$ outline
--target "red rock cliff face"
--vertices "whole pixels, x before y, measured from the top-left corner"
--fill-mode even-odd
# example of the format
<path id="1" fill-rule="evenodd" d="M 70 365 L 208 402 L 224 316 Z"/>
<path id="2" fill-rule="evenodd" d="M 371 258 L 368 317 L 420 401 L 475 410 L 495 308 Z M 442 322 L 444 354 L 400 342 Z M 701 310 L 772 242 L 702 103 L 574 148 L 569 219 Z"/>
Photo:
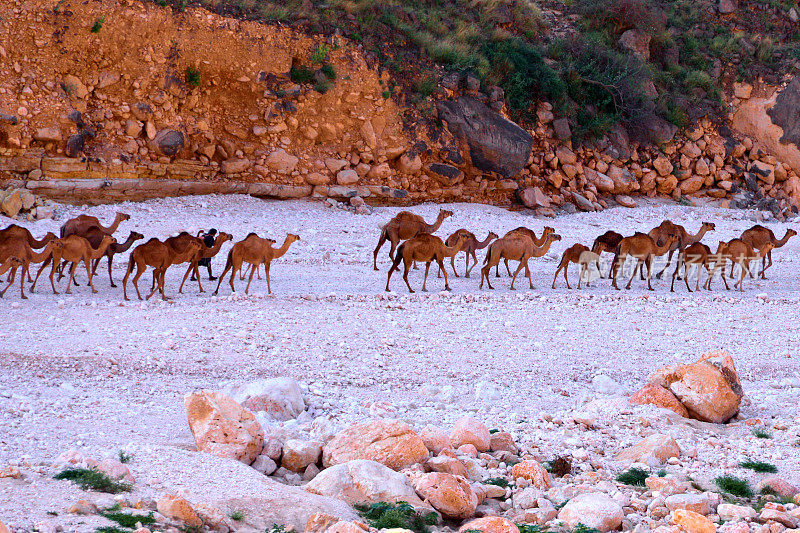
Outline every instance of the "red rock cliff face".
<path id="1" fill-rule="evenodd" d="M 632 195 L 708 196 L 730 200 L 731 206 L 757 206 L 781 214 L 800 194 L 795 167 L 758 142 L 732 134 L 724 137 L 705 120 L 659 147 L 642 147 L 628 141 L 623 132 L 616 132 L 588 147 L 573 146 L 566 120 L 557 120 L 547 103 L 539 103 L 536 123 L 522 129 L 506 119 L 500 89 L 479 87 L 474 79 L 444 81 L 436 96 L 442 125 L 433 141 L 422 132 L 403 128 L 402 109 L 390 96 L 387 80 L 366 62 L 358 46 L 343 39 L 305 35 L 286 28 L 224 18 L 196 8 L 181 12 L 138 1 L 87 2 L 50 0 L 41 2 L 8 1 L 0 7 L 0 180 L 61 200 L 103 202 L 158 196 L 218 192 L 238 192 L 281 198 L 362 196 L 372 203 L 404 203 L 459 200 L 501 204 L 522 203 L 546 215 L 561 207 L 595 210 L 616 204 L 635 206 Z M 294 83 L 288 73 L 293 66 L 308 69 L 309 83 Z M 320 71 L 319 51 L 335 73 L 334 81 Z"/>

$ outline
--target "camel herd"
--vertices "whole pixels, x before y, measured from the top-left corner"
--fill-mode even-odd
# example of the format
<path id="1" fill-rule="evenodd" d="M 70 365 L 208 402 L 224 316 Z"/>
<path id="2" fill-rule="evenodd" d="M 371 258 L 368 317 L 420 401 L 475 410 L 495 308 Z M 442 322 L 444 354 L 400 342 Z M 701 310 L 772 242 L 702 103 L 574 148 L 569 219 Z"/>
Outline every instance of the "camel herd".
<path id="1" fill-rule="evenodd" d="M 59 237 L 49 232 L 38 240 L 26 228 L 13 224 L 0 231 L 0 274 L 7 274 L 7 284 L 0 292 L 1 298 L 11 286 L 20 270 L 20 294 L 24 299 L 26 279 L 33 293 L 42 272 L 50 265 L 49 280 L 53 293 L 57 295 L 56 284 L 69 272 L 66 293 L 75 285 L 80 263 L 84 263 L 89 287 L 96 294 L 93 277 L 102 258 L 106 256 L 110 286 L 116 288 L 112 274 L 113 257 L 132 248 L 123 282 L 123 297 L 128 300 L 127 285 L 130 277 L 138 298 L 143 299 L 137 282 L 148 268 L 152 268 L 152 284 L 147 300 L 158 291 L 165 301 L 165 273 L 170 266 L 188 264 L 179 288 L 180 294 L 190 274 L 204 293 L 198 267 L 216 256 L 225 242 L 233 241 L 233 236 L 223 232 L 210 240 L 184 232 L 161 241 L 155 237 L 134 247 L 145 236 L 133 230 L 122 243 L 113 237 L 120 224 L 131 217 L 118 212 L 111 226 L 103 226 L 95 216 L 81 215 L 62 224 Z M 772 249 L 782 247 L 796 232 L 791 229 L 779 240 L 769 228 L 757 225 L 743 232 L 740 237 L 718 244 L 715 252 L 700 240 L 716 226 L 705 221 L 696 233 L 690 233 L 681 226 L 666 220 L 648 232 L 626 236 L 611 230 L 597 237 L 590 247 L 581 243 L 573 244 L 564 251 L 553 278 L 553 289 L 562 271 L 567 288 L 571 290 L 567 270 L 572 263 L 579 266 L 578 290 L 595 267 L 598 278 L 609 277 L 618 291 L 618 278 L 623 277 L 628 258 L 633 258 L 633 268 L 625 289 L 630 288 L 637 271 L 649 290 L 653 290 L 651 279 L 656 262 L 664 265 L 655 277 L 659 280 L 676 258 L 670 291 L 674 291 L 675 280 L 682 278 L 690 293 L 689 277 L 691 266 L 697 269 L 695 291 L 699 290 L 702 268 L 708 273 L 703 288 L 710 290 L 713 278 L 719 272 L 727 290 L 726 265 L 730 261 L 730 278 L 739 265 L 739 278 L 733 286 L 742 291 L 745 274 L 754 275 L 749 262 L 761 259 L 760 278 L 765 279 L 765 272 L 772 264 Z M 546 255 L 553 243 L 562 239 L 552 227 L 544 227 L 540 237 L 526 227 L 513 229 L 501 237 L 490 231 L 482 241 L 467 229 L 459 229 L 444 240 L 434 234 L 453 212 L 441 209 L 433 225 L 409 211 L 402 211 L 382 227 L 378 244 L 373 253 L 373 268 L 378 271 L 377 256 L 387 240 L 390 244 L 389 256 L 391 263 L 385 283 L 388 292 L 393 273 L 404 266 L 403 279 L 410 292 L 414 292 L 408 280 L 409 270 L 418 263 L 426 263 L 422 291 L 427 290 L 427 280 L 431 263 L 436 262 L 438 269 L 437 277 L 444 276 L 445 289 L 450 290 L 445 259 L 449 258 L 452 274 L 459 278 L 455 263 L 456 256 L 463 252 L 465 256 L 464 275 L 467 279 L 478 262 L 476 251 L 486 249 L 479 288 L 493 289 L 490 279 L 492 267 L 499 278 L 501 260 L 511 280 L 511 290 L 522 269 L 533 289 L 529 260 Z M 224 269 L 213 294 L 217 294 L 226 275 L 233 293 L 236 274 L 243 280 L 249 269 L 249 277 L 245 290 L 247 294 L 255 274 L 261 280 L 260 267 L 264 266 L 268 291 L 271 295 L 270 265 L 272 261 L 286 254 L 290 246 L 301 238 L 289 233 L 280 247 L 274 247 L 277 241 L 251 233 L 242 240 L 235 242 L 228 253 Z M 610 269 L 603 268 L 603 253 L 613 254 Z M 34 277 L 30 276 L 30 264 L 42 263 Z M 512 275 L 509 260 L 519 263 Z"/>
<path id="2" fill-rule="evenodd" d="M 114 255 L 128 251 L 135 242 L 144 238 L 143 234 L 132 231 L 122 244 L 113 237 L 120 224 L 130 218 L 127 214 L 117 213 L 112 224 L 105 228 L 96 217 L 84 215 L 71 219 L 62 225 L 59 238 L 50 232 L 38 240 L 25 228 L 13 224 L 0 231 L 0 274 L 8 273 L 8 283 L 0 292 L 1 298 L 12 285 L 19 269 L 21 271 L 20 292 L 22 298 L 26 299 L 24 288 L 26 278 L 31 283 L 30 292 L 34 291 L 40 275 L 51 264 L 49 278 L 53 293 L 57 294 L 54 277 L 58 273 L 58 282 L 63 278 L 69 265 L 69 279 L 65 293 L 70 294 L 72 285 L 78 285 L 75 275 L 78 265 L 83 262 L 86 270 L 89 288 L 96 293 L 92 278 L 101 259 L 107 257 L 110 286 L 116 287 L 111 273 Z M 148 300 L 157 290 L 163 299 L 167 300 L 164 289 L 166 271 L 170 266 L 189 263 L 179 288 L 180 294 L 190 272 L 197 281 L 200 292 L 204 292 L 198 268 L 200 260 L 214 258 L 224 243 L 233 239 L 232 235 L 220 232 L 212 246 L 207 246 L 202 238 L 184 232 L 163 241 L 153 238 L 135 247 L 130 254 L 127 269 L 123 281 L 123 296 L 128 301 L 127 286 L 128 280 L 134 271 L 132 282 L 140 301 L 142 297 L 137 283 L 149 266 L 154 274 Z M 246 263 L 250 269 L 250 278 L 247 285 L 247 293 L 254 274 L 264 264 L 268 290 L 271 295 L 270 274 L 271 261 L 284 255 L 292 243 L 300 239 L 297 235 L 288 234 L 282 247 L 274 248 L 275 241 L 251 233 L 245 239 L 234 244 L 228 254 L 225 268 L 213 294 L 217 294 L 225 275 L 230 274 L 229 284 L 233 292 L 236 272 L 243 279 L 241 268 Z M 31 277 L 29 270 L 33 263 L 42 263 L 35 277 Z"/>
<path id="3" fill-rule="evenodd" d="M 647 233 L 636 233 L 628 237 L 611 230 L 597 237 L 591 247 L 577 242 L 564 251 L 553 278 L 552 288 L 556 287 L 557 276 L 562 272 L 568 289 L 572 289 L 568 277 L 568 266 L 574 263 L 580 266 L 578 290 L 592 266 L 596 266 L 598 277 L 605 277 L 600 260 L 604 252 L 614 253 L 608 275 L 614 288 L 619 290 L 618 280 L 623 274 L 627 259 L 632 257 L 634 264 L 626 289 L 630 288 L 637 271 L 649 290 L 654 290 L 651 283 L 652 270 L 658 259 L 665 258 L 667 262 L 655 278 L 660 279 L 678 253 L 670 291 L 674 292 L 675 279 L 682 277 L 688 291 L 692 292 L 688 280 L 690 267 L 697 267 L 696 291 L 700 288 L 701 266 L 708 274 L 703 288 L 710 290 L 713 277 L 719 271 L 726 288 L 730 290 L 725 273 L 726 263 L 730 261 L 730 277 L 733 278 L 734 266 L 739 265 L 739 278 L 734 287 L 742 291 L 745 274 L 753 276 L 750 261 L 760 259 L 762 263 L 760 277 L 765 280 L 765 272 L 772 264 L 772 249 L 781 247 L 798 232 L 790 228 L 780 240 L 767 228 L 758 224 L 743 232 L 739 238 L 719 243 L 715 253 L 701 241 L 705 234 L 715 229 L 714 223 L 704 222 L 694 235 L 678 224 L 666 220 Z M 410 292 L 414 292 L 408 281 L 408 273 L 417 261 L 425 263 L 425 273 L 422 288 L 425 292 L 430 263 L 437 262 L 439 275 L 444 274 L 445 289 L 450 290 L 444 260 L 449 257 L 454 276 L 459 277 L 455 267 L 455 256 L 463 251 L 466 255 L 465 278 L 477 262 L 475 251 L 488 247 L 481 271 L 480 289 L 485 282 L 493 290 L 490 280 L 491 268 L 495 267 L 495 276 L 500 277 L 499 264 L 502 259 L 507 272 L 512 278 L 510 287 L 513 291 L 516 277 L 523 269 L 533 289 L 528 259 L 545 256 L 553 242 L 562 240 L 552 227 L 545 227 L 539 237 L 530 229 L 521 226 L 500 237 L 493 231 L 482 241 L 466 229 L 459 229 L 444 241 L 433 234 L 453 212 L 441 210 L 435 222 L 431 225 L 417 215 L 406 211 L 400 212 L 382 228 L 378 244 L 374 251 L 373 269 L 377 270 L 377 255 L 387 239 L 391 244 L 389 255 L 392 263 L 387 276 L 386 290 L 390 291 L 389 284 L 393 273 L 399 269 L 400 262 L 404 263 L 403 278 Z M 512 276 L 509 266 L 509 260 L 519 263 Z M 473 266 L 468 265 L 472 256 Z"/>

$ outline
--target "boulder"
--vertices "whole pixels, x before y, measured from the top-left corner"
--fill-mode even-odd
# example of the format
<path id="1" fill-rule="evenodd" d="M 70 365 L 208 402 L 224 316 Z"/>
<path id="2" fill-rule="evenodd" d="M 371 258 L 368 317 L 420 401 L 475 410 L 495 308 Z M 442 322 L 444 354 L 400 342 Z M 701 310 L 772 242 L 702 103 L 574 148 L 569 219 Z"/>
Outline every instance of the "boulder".
<path id="1" fill-rule="evenodd" d="M 733 13 L 737 10 L 738 4 L 737 0 L 718 0 L 717 8 L 720 14 L 729 14 Z"/>
<path id="2" fill-rule="evenodd" d="M 674 371 L 664 374 L 665 383 L 687 410 L 690 416 L 707 422 L 725 423 L 738 413 L 743 391 L 732 359 L 726 352 L 714 351 L 702 356 L 698 362 L 677 367 Z"/>
<path id="3" fill-rule="evenodd" d="M 671 518 L 674 524 L 679 526 L 688 533 L 716 533 L 716 526 L 708 519 L 704 516 L 689 510 L 679 509 L 674 511 Z"/>
<path id="4" fill-rule="evenodd" d="M 321 443 L 314 441 L 307 441 L 295 439 L 289 439 L 284 443 L 281 461 L 281 466 L 289 470 L 296 472 L 303 472 L 309 465 L 316 464 L 320 456 L 322 447 Z"/>
<path id="5" fill-rule="evenodd" d="M 5 196 L 0 203 L 0 211 L 5 215 L 9 217 L 14 217 L 21 211 L 23 204 L 20 191 L 16 190 Z"/>
<path id="6" fill-rule="evenodd" d="M 190 503 L 185 499 L 176 495 L 163 495 L 157 502 L 157 511 L 161 514 L 170 519 L 179 521 L 193 527 L 199 527 L 204 524 Z"/>
<path id="7" fill-rule="evenodd" d="M 533 137 L 518 125 L 492 110 L 477 99 L 469 96 L 463 96 L 455 100 L 437 102 L 439 117 L 447 123 L 448 128 L 455 137 L 467 143 L 472 164 L 476 168 L 485 172 L 495 172 L 506 178 L 513 177 L 520 173 L 525 166 L 533 146 Z"/>
<path id="8" fill-rule="evenodd" d="M 676 494 L 666 497 L 664 504 L 670 511 L 674 511 L 680 509 L 690 510 L 702 515 L 708 515 L 711 511 L 711 505 L 708 494 L 686 493 L 684 494 Z"/>
<path id="9" fill-rule="evenodd" d="M 428 450 L 420 437 L 410 429 L 406 423 L 396 420 L 373 420 L 353 425 L 339 433 L 324 446 L 323 453 L 323 465 L 327 467 L 357 459 L 373 460 L 395 470 L 426 460 L 429 455 Z"/>
<path id="10" fill-rule="evenodd" d="M 222 161 L 220 165 L 220 171 L 224 174 L 236 174 L 244 172 L 248 170 L 252 166 L 252 162 L 247 159 L 232 158 Z"/>
<path id="11" fill-rule="evenodd" d="M 52 142 L 54 143 L 61 142 L 63 138 L 59 127 L 55 126 L 53 127 L 39 128 L 34 132 L 33 136 L 34 140 L 41 142 Z"/>
<path id="12" fill-rule="evenodd" d="M 598 492 L 580 494 L 570 500 L 560 511 L 557 517 L 571 527 L 575 527 L 580 523 L 603 532 L 618 529 L 622 522 L 624 515 L 622 507 L 613 499 L 604 493 Z"/>
<path id="13" fill-rule="evenodd" d="M 557 138 L 563 141 L 569 140 L 571 137 L 571 131 L 568 120 L 565 118 L 561 118 L 553 120 L 552 125 Z"/>
<path id="14" fill-rule="evenodd" d="M 433 163 L 428 166 L 428 172 L 429 176 L 437 181 L 444 187 L 452 187 L 464 180 L 464 173 L 457 168 L 451 165 L 440 163 Z"/>
<path id="15" fill-rule="evenodd" d="M 456 422 L 450 434 L 450 441 L 453 446 L 457 448 L 463 445 L 472 444 L 480 452 L 486 452 L 490 450 L 491 438 L 488 428 L 480 421 L 472 417 L 463 417 Z"/>
<path id="16" fill-rule="evenodd" d="M 137 466 L 150 477 L 160 479 L 165 494 L 179 494 L 188 501 L 199 514 L 201 509 L 220 509 L 226 512 L 235 509 L 242 511 L 249 531 L 264 531 L 276 524 L 282 524 L 297 531 L 303 531 L 310 517 L 316 513 L 324 513 L 342 520 L 354 520 L 358 516 L 346 502 L 314 494 L 297 487 L 280 483 L 239 462 L 218 458 L 207 454 L 192 452 L 175 447 L 149 445 L 131 448 Z"/>
<path id="17" fill-rule="evenodd" d="M 565 164 L 572 165 L 577 162 L 577 157 L 575 153 L 569 148 L 565 146 L 558 146 L 555 151 L 555 154 L 560 164 Z"/>
<path id="18" fill-rule="evenodd" d="M 549 474 L 545 468 L 538 462 L 534 460 L 525 460 L 512 467 L 511 475 L 515 479 L 523 478 L 529 481 L 534 486 L 542 490 L 549 488 L 551 485 L 551 479 Z"/>
<path id="19" fill-rule="evenodd" d="M 330 177 L 321 173 L 314 172 L 307 174 L 305 179 L 308 184 L 313 186 L 326 185 L 330 182 Z"/>
<path id="20" fill-rule="evenodd" d="M 651 114 L 643 118 L 640 125 L 650 141 L 658 145 L 664 144 L 672 140 L 678 130 L 677 126 L 661 118 L 654 114 Z"/>
<path id="21" fill-rule="evenodd" d="M 419 431 L 418 435 L 422 440 L 427 449 L 432 453 L 438 455 L 443 450 L 450 447 L 450 439 L 448 434 L 442 429 L 438 427 L 430 425 L 427 425 Z"/>
<path id="22" fill-rule="evenodd" d="M 507 432 L 500 431 L 491 434 L 490 441 L 490 449 L 493 451 L 507 451 L 513 453 L 517 453 L 518 449 L 511 434 Z"/>
<path id="23" fill-rule="evenodd" d="M 649 60 L 650 55 L 649 46 L 651 38 L 649 34 L 643 31 L 635 29 L 629 29 L 622 33 L 618 42 L 619 46 L 624 50 L 631 52 L 631 53 L 644 61 Z"/>
<path id="24" fill-rule="evenodd" d="M 615 200 L 620 206 L 630 208 L 634 208 L 637 206 L 636 202 L 632 197 L 625 195 L 616 195 Z"/>
<path id="25" fill-rule="evenodd" d="M 758 515 L 752 507 L 744 505 L 739 505 L 726 503 L 722 503 L 717 508 L 716 512 L 721 519 L 726 521 L 737 520 L 751 520 L 753 519 Z"/>
<path id="26" fill-rule="evenodd" d="M 750 98 L 752 91 L 752 85 L 748 83 L 742 82 L 734 82 L 733 87 L 734 91 L 734 95 L 738 98 L 744 100 Z"/>
<path id="27" fill-rule="evenodd" d="M 573 198 L 575 205 L 580 209 L 584 211 L 594 211 L 595 207 L 593 203 L 584 196 L 572 190 L 571 194 Z"/>
<path id="28" fill-rule="evenodd" d="M 74 96 L 80 99 L 85 99 L 88 95 L 88 90 L 85 84 L 78 78 L 71 74 L 67 74 L 63 80 L 63 86 L 67 94 Z"/>
<path id="29" fill-rule="evenodd" d="M 157 149 L 160 154 L 171 157 L 174 156 L 183 149 L 185 142 L 184 133 L 170 129 L 161 129 L 155 136 L 153 140 Z"/>
<path id="30" fill-rule="evenodd" d="M 338 185 L 346 186 L 353 185 L 357 183 L 359 179 L 359 175 L 355 170 L 351 169 L 346 169 L 338 172 L 336 178 L 336 180 Z"/>
<path id="31" fill-rule="evenodd" d="M 231 458 L 250 465 L 262 449 L 264 432 L 252 413 L 228 396 L 220 392 L 207 390 L 201 390 L 184 395 L 184 403 L 190 428 L 195 439 L 198 450 L 223 458 Z"/>
<path id="32" fill-rule="evenodd" d="M 113 479 L 122 481 L 122 482 L 131 484 L 135 482 L 135 480 L 128 467 L 124 464 L 112 458 L 107 458 L 100 461 L 97 466 L 98 470 L 104 473 Z"/>
<path id="33" fill-rule="evenodd" d="M 490 533 L 519 533 L 519 529 L 514 523 L 507 519 L 497 516 L 488 516 L 472 520 L 462 525 L 459 529 L 459 533 L 475 532 Z"/>
<path id="34" fill-rule="evenodd" d="M 693 194 L 699 191 L 703 187 L 705 180 L 704 176 L 694 175 L 680 182 L 680 189 L 682 194 Z"/>
<path id="35" fill-rule="evenodd" d="M 257 380 L 243 385 L 233 386 L 225 390 L 232 398 L 240 403 L 245 408 L 255 412 L 265 412 L 270 418 L 280 421 L 285 421 L 297 418 L 305 409 L 305 403 L 302 391 L 296 380 L 286 377 Z"/>
<path id="36" fill-rule="evenodd" d="M 758 491 L 763 493 L 764 489 L 772 492 L 783 498 L 789 498 L 793 497 L 799 493 L 798 488 L 779 476 L 770 476 L 758 482 L 756 487 Z"/>
<path id="37" fill-rule="evenodd" d="M 417 175 L 422 170 L 423 163 L 419 155 L 412 152 L 407 152 L 400 156 L 397 162 L 397 168 L 400 172 L 408 174 Z"/>
<path id="38" fill-rule="evenodd" d="M 659 384 L 649 383 L 629 398 L 631 402 L 637 404 L 651 404 L 663 408 L 668 409 L 683 417 L 689 417 L 688 412 L 675 395 L 667 388 Z"/>
<path id="39" fill-rule="evenodd" d="M 616 456 L 616 460 L 630 463 L 639 462 L 648 463 L 648 459 L 654 458 L 657 463 L 662 464 L 667 461 L 670 457 L 680 457 L 680 449 L 675 439 L 668 435 L 660 434 L 654 434 L 647 437 L 635 445 L 623 450 Z"/>
<path id="40" fill-rule="evenodd" d="M 434 472 L 419 476 L 415 482 L 415 489 L 419 496 L 448 518 L 459 519 L 469 518 L 473 515 L 478 504 L 478 499 L 470 485 L 464 478 L 445 473 Z"/>
<path id="41" fill-rule="evenodd" d="M 670 174 L 673 170 L 673 166 L 671 162 L 667 158 L 663 156 L 658 156 L 653 162 L 653 166 L 660 176 L 666 176 Z"/>
<path id="42" fill-rule="evenodd" d="M 353 460 L 324 469 L 310 482 L 304 488 L 307 492 L 346 501 L 350 505 L 356 504 L 384 502 L 399 502 L 404 501 L 418 508 L 424 506 L 405 475 L 394 471 L 387 467 L 374 461 L 366 460 Z"/>
<path id="43" fill-rule="evenodd" d="M 280 149 L 273 150 L 265 159 L 264 165 L 271 170 L 280 174 L 290 174 L 295 168 L 299 161 L 299 158 L 289 154 L 285 150 L 278 148 Z"/>

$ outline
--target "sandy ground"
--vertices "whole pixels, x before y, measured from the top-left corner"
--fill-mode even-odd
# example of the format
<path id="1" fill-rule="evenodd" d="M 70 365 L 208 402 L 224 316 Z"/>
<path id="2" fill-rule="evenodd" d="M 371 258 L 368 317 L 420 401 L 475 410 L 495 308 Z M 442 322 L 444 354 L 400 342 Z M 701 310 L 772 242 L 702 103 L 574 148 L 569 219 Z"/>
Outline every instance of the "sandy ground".
<path id="1" fill-rule="evenodd" d="M 510 278 L 493 279 L 496 291 L 479 290 L 477 268 L 470 279 L 451 279 L 452 293 L 440 293 L 444 280 L 429 279 L 430 292 L 408 295 L 400 275 L 392 278 L 393 293 L 385 293 L 388 245 L 379 256 L 380 273 L 372 271 L 372 253 L 381 225 L 400 209 L 380 207 L 367 217 L 309 202 L 269 202 L 241 196 L 208 196 L 89 208 L 61 207 L 56 220 L 25 224 L 37 236 L 57 230 L 66 219 L 85 211 L 109 222 L 117 209 L 132 215 L 116 234 L 122 241 L 131 230 L 162 238 L 182 230 L 214 227 L 242 239 L 250 230 L 281 242 L 288 231 L 303 237 L 272 268 L 273 297 L 266 295 L 265 281 L 254 281 L 248 297 L 239 279 L 235 296 L 224 283 L 219 297 L 212 297 L 213 284 L 204 281 L 205 295 L 188 282 L 182 295 L 175 294 L 184 270 L 174 266 L 167 275 L 167 292 L 175 301 L 123 302 L 121 285 L 126 259 L 118 258 L 113 273 L 119 289 L 110 289 L 104 261 L 95 280 L 96 296 L 83 284 L 70 295 L 53 295 L 46 282 L 24 301 L 15 286 L 0 303 L 0 465 L 23 458 L 49 459 L 72 447 L 108 453 L 129 445 L 193 445 L 182 406 L 182 395 L 195 388 L 217 388 L 227 383 L 281 375 L 293 376 L 308 388 L 318 410 L 346 422 L 376 412 L 373 402 L 388 401 L 390 413 L 417 423 L 449 423 L 470 410 L 499 427 L 520 428 L 541 413 L 579 406 L 593 393 L 591 380 L 600 374 L 612 378 L 622 389 L 635 390 L 652 370 L 666 364 L 692 361 L 710 349 L 723 348 L 733 354 L 748 397 L 744 417 L 800 417 L 800 323 L 797 319 L 800 296 L 800 237 L 775 252 L 767 281 L 745 280 L 745 292 L 725 291 L 718 279 L 713 293 L 688 294 L 682 284 L 670 295 L 668 280 L 654 281 L 655 293 L 636 280 L 631 291 L 615 291 L 605 279 L 588 289 L 568 291 L 561 280 L 555 290 L 550 288 L 558 254 L 575 242 L 589 243 L 607 228 L 626 233 L 648 230 L 666 217 L 694 232 L 705 219 L 717 225 L 703 240 L 712 247 L 753 225 L 756 213 L 658 203 L 631 210 L 622 208 L 543 219 L 488 206 L 463 204 L 419 206 L 413 210 L 432 221 L 441 206 L 454 211 L 437 234 L 445 236 L 463 226 L 483 238 L 490 229 L 499 234 L 523 224 L 537 231 L 550 224 L 563 236 L 547 256 L 531 262 L 535 290 L 519 279 L 517 292 L 508 291 Z M 767 223 L 779 237 L 794 223 Z M 215 273 L 221 272 L 229 243 L 214 260 Z M 790 461 L 789 478 L 800 482 L 800 465 Z M 412 286 L 420 288 L 423 269 L 410 275 Z M 577 282 L 574 264 L 569 277 Z"/>

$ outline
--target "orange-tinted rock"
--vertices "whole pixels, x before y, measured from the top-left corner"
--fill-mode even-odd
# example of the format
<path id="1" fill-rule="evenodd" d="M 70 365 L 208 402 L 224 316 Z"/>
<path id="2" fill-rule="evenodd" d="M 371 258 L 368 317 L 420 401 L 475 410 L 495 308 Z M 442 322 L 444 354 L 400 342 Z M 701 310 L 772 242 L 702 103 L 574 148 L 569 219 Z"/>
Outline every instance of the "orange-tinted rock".
<path id="1" fill-rule="evenodd" d="M 508 519 L 496 516 L 488 516 L 470 521 L 466 523 L 459 528 L 459 533 L 465 533 L 468 531 L 479 531 L 485 533 L 519 533 L 518 527 Z"/>
<path id="2" fill-rule="evenodd" d="M 469 484 L 464 478 L 445 473 L 434 472 L 419 476 L 415 482 L 415 489 L 420 497 L 424 499 L 438 511 L 449 518 L 462 519 L 472 516 L 478 504 L 478 498 Z"/>
<path id="3" fill-rule="evenodd" d="M 580 523 L 603 532 L 615 530 L 619 528 L 624 516 L 622 507 L 614 500 L 604 493 L 596 492 L 582 494 L 573 498 L 559 511 L 558 518 L 563 521 L 570 527 L 574 527 Z"/>
<path id="4" fill-rule="evenodd" d="M 202 526 L 202 521 L 197 514 L 189 502 L 183 498 L 175 495 L 165 495 L 158 500 L 157 505 L 157 511 L 168 518 L 183 522 L 189 526 L 198 527 Z"/>
<path id="5" fill-rule="evenodd" d="M 428 450 L 437 455 L 443 450 L 450 447 L 450 440 L 448 434 L 439 427 L 428 425 L 420 430 L 419 435 Z"/>
<path id="6" fill-rule="evenodd" d="M 497 432 L 490 435 L 490 449 L 493 451 L 508 451 L 512 453 L 517 453 L 518 449 L 514 442 L 512 435 L 506 432 Z"/>
<path id="7" fill-rule="evenodd" d="M 483 423 L 472 417 L 464 417 L 456 422 L 450 434 L 450 440 L 452 445 L 457 448 L 466 444 L 472 444 L 480 452 L 485 452 L 489 450 L 491 441 L 489 430 Z"/>
<path id="8" fill-rule="evenodd" d="M 630 402 L 638 404 L 649 404 L 668 409 L 678 414 L 683 417 L 688 417 L 689 413 L 674 394 L 668 389 L 659 384 L 649 383 L 630 397 Z"/>
<path id="9" fill-rule="evenodd" d="M 515 479 L 521 478 L 529 480 L 533 486 L 543 490 L 551 487 L 551 479 L 549 474 L 545 468 L 538 462 L 534 460 L 525 460 L 513 466 L 512 471 L 512 477 Z"/>
<path id="10" fill-rule="evenodd" d="M 726 352 L 715 351 L 702 356 L 697 363 L 680 366 L 665 377 L 671 391 L 677 397 L 693 418 L 714 423 L 725 423 L 738 413 L 743 391 L 732 359 Z"/>
<path id="11" fill-rule="evenodd" d="M 326 444 L 323 450 L 323 463 L 325 467 L 358 459 L 367 459 L 381 463 L 393 469 L 398 470 L 412 464 L 425 461 L 429 456 L 428 450 L 420 437 L 410 429 L 405 422 L 393 420 L 375 420 L 353 425 L 338 434 Z"/>
<path id="12" fill-rule="evenodd" d="M 184 403 L 190 428 L 195 439 L 198 450 L 220 457 L 234 459 L 250 465 L 262 449 L 264 435 L 263 430 L 252 414 L 231 398 L 220 392 L 205 390 L 187 394 L 184 398 Z"/>
<path id="13" fill-rule="evenodd" d="M 680 449 L 675 439 L 668 435 L 660 434 L 652 434 L 635 445 L 621 451 L 616 457 L 616 461 L 635 462 L 647 462 L 647 457 L 653 457 L 662 463 L 666 461 L 671 457 L 680 457 Z"/>
<path id="14" fill-rule="evenodd" d="M 716 533 L 716 526 L 707 518 L 695 512 L 689 510 L 679 509 L 672 512 L 672 519 L 673 523 L 679 526 L 688 533 Z"/>

